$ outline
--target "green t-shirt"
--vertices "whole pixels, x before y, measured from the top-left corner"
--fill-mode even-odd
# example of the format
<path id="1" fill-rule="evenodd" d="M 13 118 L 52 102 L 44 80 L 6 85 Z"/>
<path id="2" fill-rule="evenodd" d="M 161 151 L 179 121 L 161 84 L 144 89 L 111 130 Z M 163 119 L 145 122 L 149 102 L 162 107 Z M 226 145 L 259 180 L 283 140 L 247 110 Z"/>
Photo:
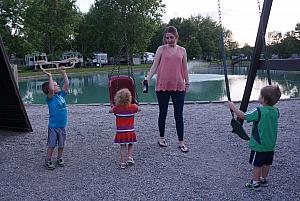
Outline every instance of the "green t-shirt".
<path id="1" fill-rule="evenodd" d="M 261 112 L 261 116 L 258 125 L 259 136 L 261 144 L 258 143 L 254 138 L 252 132 L 251 135 L 249 145 L 251 150 L 255 151 L 260 152 L 274 151 L 276 145 L 277 137 L 278 124 L 279 112 L 277 108 L 272 106 L 261 106 L 259 108 Z M 257 121 L 259 117 L 257 107 L 253 110 L 245 113 L 245 120 L 247 120 L 247 122 L 252 122 Z M 252 131 L 253 131 L 254 125 L 253 123 L 252 127 Z"/>

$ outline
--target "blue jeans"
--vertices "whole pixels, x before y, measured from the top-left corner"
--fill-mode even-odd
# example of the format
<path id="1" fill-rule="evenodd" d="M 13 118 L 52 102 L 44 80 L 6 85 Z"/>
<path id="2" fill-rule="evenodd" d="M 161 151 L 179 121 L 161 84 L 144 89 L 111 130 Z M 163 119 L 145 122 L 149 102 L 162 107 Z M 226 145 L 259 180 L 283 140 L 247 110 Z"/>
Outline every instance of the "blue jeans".
<path id="1" fill-rule="evenodd" d="M 184 126 L 183 119 L 183 109 L 184 103 L 185 91 L 156 91 L 156 93 L 159 105 L 159 117 L 158 122 L 160 137 L 164 137 L 165 131 L 165 126 L 166 118 L 168 110 L 168 104 L 171 96 L 172 100 L 174 109 L 174 114 L 176 125 L 176 129 L 179 141 L 183 141 Z"/>

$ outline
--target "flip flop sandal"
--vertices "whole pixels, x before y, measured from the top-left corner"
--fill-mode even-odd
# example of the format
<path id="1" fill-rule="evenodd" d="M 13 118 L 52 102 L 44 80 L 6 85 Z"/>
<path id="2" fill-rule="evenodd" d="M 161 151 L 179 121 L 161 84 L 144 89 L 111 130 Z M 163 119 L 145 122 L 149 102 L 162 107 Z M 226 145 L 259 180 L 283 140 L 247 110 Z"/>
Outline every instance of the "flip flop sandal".
<path id="1" fill-rule="evenodd" d="M 189 151 L 186 145 L 180 145 L 179 147 L 181 151 L 185 153 L 188 152 L 189 152 Z"/>
<path id="2" fill-rule="evenodd" d="M 158 145 L 161 147 L 167 147 L 168 146 L 165 140 L 161 141 L 163 142 L 158 141 Z"/>

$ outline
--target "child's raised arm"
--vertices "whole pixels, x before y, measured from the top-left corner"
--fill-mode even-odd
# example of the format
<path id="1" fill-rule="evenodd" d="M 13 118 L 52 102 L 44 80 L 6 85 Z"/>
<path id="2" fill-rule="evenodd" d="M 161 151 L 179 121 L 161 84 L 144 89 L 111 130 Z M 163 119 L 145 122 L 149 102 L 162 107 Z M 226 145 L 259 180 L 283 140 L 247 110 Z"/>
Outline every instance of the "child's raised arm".
<path id="1" fill-rule="evenodd" d="M 51 73 L 46 71 L 47 70 L 42 69 L 42 70 L 48 77 L 48 84 L 49 82 L 48 91 L 48 95 L 47 93 L 48 98 L 52 98 L 52 97 L 54 94 L 54 82 L 52 76 L 52 74 Z"/>
<path id="2" fill-rule="evenodd" d="M 62 65 L 60 68 L 59 68 L 63 76 L 64 82 L 64 84 L 62 88 L 63 91 L 67 92 L 69 88 L 69 81 L 66 71 Z"/>

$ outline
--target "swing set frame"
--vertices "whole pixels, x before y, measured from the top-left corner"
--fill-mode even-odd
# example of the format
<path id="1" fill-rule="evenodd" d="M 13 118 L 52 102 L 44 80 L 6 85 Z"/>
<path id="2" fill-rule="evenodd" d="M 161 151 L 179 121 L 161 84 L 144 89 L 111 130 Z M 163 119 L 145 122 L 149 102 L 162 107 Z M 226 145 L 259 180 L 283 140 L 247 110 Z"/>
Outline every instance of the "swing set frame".
<path id="1" fill-rule="evenodd" d="M 262 35 L 264 38 L 272 5 L 273 0 L 265 0 L 264 2 L 260 19 L 260 22 L 256 38 L 253 54 L 250 65 L 249 71 L 245 88 L 240 108 L 244 112 L 246 111 L 248 106 L 255 78 L 258 70 L 272 70 L 295 71 L 300 71 L 300 59 L 260 59 L 260 55 L 262 51 L 264 41 L 263 40 Z M 238 118 L 238 121 L 243 125 L 243 119 Z"/>
<path id="2" fill-rule="evenodd" d="M 260 20 L 257 33 L 253 54 L 251 61 L 243 96 L 240 106 L 240 111 L 246 112 L 249 102 L 255 78 L 257 74 L 257 70 L 266 70 L 268 74 L 268 81 L 270 85 L 271 82 L 269 70 L 297 71 L 300 71 L 300 59 L 261 59 L 260 56 L 264 48 L 266 49 L 265 39 L 265 35 L 271 9 L 273 0 L 265 0 L 263 6 L 261 13 L 260 10 L 260 3 L 259 6 Z M 231 125 L 233 128 L 233 132 L 239 135 L 243 140 L 249 140 L 249 138 L 242 127 L 244 120 L 240 118 L 234 119 L 233 111 L 231 111 L 232 116 Z M 224 47 L 224 38 L 222 28 L 221 31 L 221 48 L 223 60 L 225 78 L 227 95 L 229 100 L 231 100 L 230 96 L 228 80 L 227 73 L 226 61 L 226 57 Z M 218 0 L 219 12 L 219 22 L 222 27 L 220 5 L 220 0 Z"/>
<path id="3" fill-rule="evenodd" d="M 128 61 L 127 66 L 127 75 L 123 74 L 120 74 L 120 63 L 117 63 L 115 68 L 113 68 L 111 72 L 108 76 L 108 87 L 109 93 L 110 105 L 111 107 L 115 106 L 115 100 L 114 102 L 115 95 L 120 89 L 127 88 L 131 93 L 132 98 L 132 102 L 130 103 L 139 105 L 138 98 L 138 96 L 136 86 L 136 82 L 134 77 L 133 68 Z M 117 74 L 115 74 L 115 71 L 117 71 Z"/>

